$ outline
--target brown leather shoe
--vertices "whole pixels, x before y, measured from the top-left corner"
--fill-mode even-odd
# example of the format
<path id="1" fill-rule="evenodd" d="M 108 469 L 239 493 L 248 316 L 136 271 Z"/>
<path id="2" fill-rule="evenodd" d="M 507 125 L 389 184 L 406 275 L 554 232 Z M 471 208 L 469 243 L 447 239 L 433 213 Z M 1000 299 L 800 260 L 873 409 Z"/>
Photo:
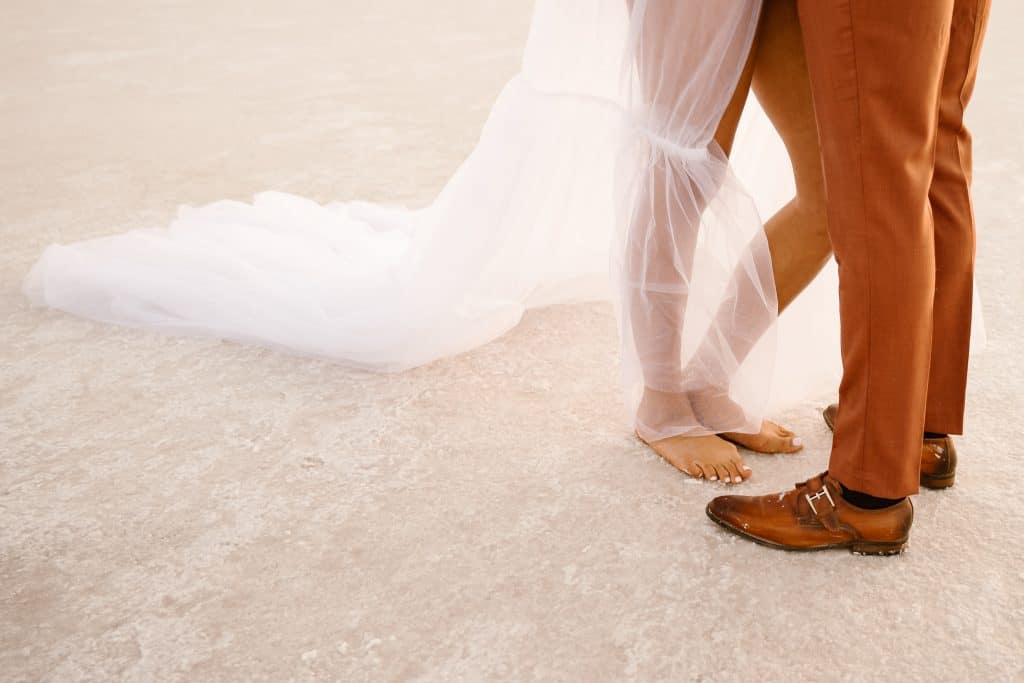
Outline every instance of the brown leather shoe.
<path id="1" fill-rule="evenodd" d="M 955 482 L 957 462 L 957 455 L 952 438 L 923 439 L 920 481 L 921 486 L 931 489 L 944 489 L 952 486 Z M 838 409 L 838 404 L 831 404 L 823 412 L 824 421 L 833 430 Z"/>
<path id="2" fill-rule="evenodd" d="M 709 517 L 724 528 L 760 544 L 779 549 L 805 551 L 846 548 L 858 554 L 887 555 L 898 554 L 905 548 L 913 520 L 913 506 L 908 497 L 894 506 L 878 510 L 865 510 L 851 505 L 843 499 L 841 485 L 826 472 L 796 485 L 795 489 L 783 493 L 761 496 L 722 496 L 710 501 L 706 510 Z"/>

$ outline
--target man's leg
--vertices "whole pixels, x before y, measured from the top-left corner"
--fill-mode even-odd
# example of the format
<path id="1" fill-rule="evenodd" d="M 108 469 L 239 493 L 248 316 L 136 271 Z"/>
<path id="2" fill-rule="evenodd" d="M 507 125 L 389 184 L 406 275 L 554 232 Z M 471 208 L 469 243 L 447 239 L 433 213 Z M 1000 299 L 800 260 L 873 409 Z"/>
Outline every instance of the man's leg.
<path id="1" fill-rule="evenodd" d="M 773 547 L 810 550 L 845 547 L 859 553 L 894 554 L 904 550 L 914 518 L 909 495 L 917 491 L 931 361 L 936 272 L 935 231 L 929 197 L 935 163 L 938 110 L 955 0 L 798 0 L 822 150 L 831 237 L 839 267 L 844 374 L 829 472 L 812 478 L 788 491 L 764 496 L 721 496 L 708 503 L 709 518 L 738 535 Z"/>
<path id="2" fill-rule="evenodd" d="M 932 343 L 935 278 L 934 226 L 928 197 L 934 163 L 939 92 L 948 47 L 954 0 L 906 0 L 895 4 L 870 0 L 800 0 L 799 8 L 819 129 L 829 206 L 829 229 L 839 267 L 843 365 L 844 371 L 829 474 L 848 488 L 880 498 L 898 499 L 917 492 Z"/>
<path id="3" fill-rule="evenodd" d="M 972 311 L 975 241 L 974 219 L 970 191 L 972 168 L 972 149 L 971 136 L 964 124 L 964 112 L 974 90 L 979 56 L 989 12 L 990 0 L 955 0 L 948 56 L 942 84 L 939 112 L 934 175 L 929 195 L 935 226 L 936 283 L 934 309 L 934 329 L 925 430 L 937 434 L 962 434 Z"/>

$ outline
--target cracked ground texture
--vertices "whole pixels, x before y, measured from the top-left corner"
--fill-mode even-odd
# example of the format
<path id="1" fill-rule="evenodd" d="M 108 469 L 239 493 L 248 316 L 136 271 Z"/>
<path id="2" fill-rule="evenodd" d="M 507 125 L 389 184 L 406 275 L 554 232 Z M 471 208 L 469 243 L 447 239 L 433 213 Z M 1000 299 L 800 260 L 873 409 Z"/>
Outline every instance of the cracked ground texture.
<path id="1" fill-rule="evenodd" d="M 177 207 L 278 189 L 324 201 L 356 197 L 417 205 L 428 201 L 471 147 L 493 99 L 518 63 L 531 7 L 518 0 L 237 1 L 4 0 L 0 8 L 0 486 L 0 678 L 7 680 L 714 680 L 1021 680 L 1024 676 L 1024 507 L 1020 472 L 1024 245 L 1024 62 L 1019 33 L 1024 5 L 997 2 L 971 120 L 976 136 L 979 273 L 990 343 L 972 371 L 968 434 L 959 441 L 962 464 L 956 488 L 920 494 L 911 546 L 899 559 L 862 558 L 840 553 L 789 556 L 740 541 L 708 523 L 702 507 L 723 488 L 687 480 L 638 444 L 618 420 L 615 327 L 610 306 L 595 304 L 534 310 L 512 333 L 476 351 L 403 374 L 379 377 L 259 348 L 118 329 L 27 306 L 19 283 L 46 245 L 166 223 Z M 830 435 L 817 413 L 829 395 L 813 397 L 777 416 L 803 434 L 807 449 L 796 457 L 747 457 L 756 472 L 747 492 L 778 490 L 825 467 Z"/>

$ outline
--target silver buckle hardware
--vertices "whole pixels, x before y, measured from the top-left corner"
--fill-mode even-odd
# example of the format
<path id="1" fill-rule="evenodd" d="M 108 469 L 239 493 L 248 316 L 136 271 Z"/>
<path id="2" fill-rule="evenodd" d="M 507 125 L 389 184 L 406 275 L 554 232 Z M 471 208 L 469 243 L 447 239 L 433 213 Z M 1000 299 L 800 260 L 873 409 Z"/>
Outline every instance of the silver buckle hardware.
<path id="1" fill-rule="evenodd" d="M 823 490 L 813 495 L 805 494 L 805 497 L 815 515 L 819 514 L 815 506 L 815 502 L 825 497 L 831 505 L 833 510 L 837 507 L 827 487 L 823 483 Z"/>

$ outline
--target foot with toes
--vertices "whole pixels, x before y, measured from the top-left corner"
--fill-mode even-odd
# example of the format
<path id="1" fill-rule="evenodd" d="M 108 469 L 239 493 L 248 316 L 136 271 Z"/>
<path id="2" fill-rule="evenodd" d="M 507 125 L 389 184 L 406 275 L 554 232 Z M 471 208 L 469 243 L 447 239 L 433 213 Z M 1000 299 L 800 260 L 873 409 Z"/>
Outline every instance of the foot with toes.
<path id="1" fill-rule="evenodd" d="M 695 478 L 732 484 L 742 483 L 752 475 L 752 470 L 743 461 L 737 448 L 716 435 L 690 437 L 686 436 L 676 436 L 646 442 L 638 433 L 639 438 L 652 448 L 656 453 L 679 470 Z"/>
<path id="2" fill-rule="evenodd" d="M 679 435 L 663 437 L 665 425 L 707 427 L 711 424 L 741 424 L 746 421 L 742 408 L 728 397 L 727 392 L 675 393 L 660 392 L 648 389 L 644 394 L 638 413 L 637 436 L 663 458 L 679 470 L 694 477 L 731 484 L 741 483 L 752 476 L 752 469 L 743 462 L 737 446 L 761 453 L 795 453 L 802 449 L 802 441 L 790 430 L 767 420 L 763 421 L 759 433 L 729 432 L 699 436 Z M 649 425 L 658 425 L 660 429 L 652 429 Z"/>
<path id="3" fill-rule="evenodd" d="M 763 420 L 761 426 L 760 432 L 753 434 L 732 432 L 722 433 L 722 438 L 737 445 L 759 453 L 772 454 L 793 454 L 803 449 L 802 439 L 796 436 L 794 432 L 769 420 Z"/>

